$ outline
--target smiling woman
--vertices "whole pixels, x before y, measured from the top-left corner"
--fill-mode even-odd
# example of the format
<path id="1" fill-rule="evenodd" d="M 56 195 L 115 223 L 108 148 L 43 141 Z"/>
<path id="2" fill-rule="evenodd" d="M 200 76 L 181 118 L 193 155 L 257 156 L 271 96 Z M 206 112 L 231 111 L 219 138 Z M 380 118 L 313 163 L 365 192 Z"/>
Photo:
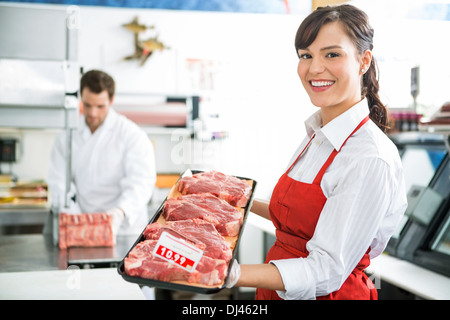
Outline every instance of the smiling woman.
<path id="1" fill-rule="evenodd" d="M 264 265 L 243 265 L 241 269 L 235 261 L 231 269 L 228 286 L 257 286 L 256 299 L 377 299 L 377 291 L 364 272 L 372 259 L 381 253 L 407 206 L 402 164 L 397 149 L 385 134 L 386 109 L 378 99 L 378 85 L 372 51 L 373 31 L 364 12 L 350 4 L 332 7 L 318 8 L 301 23 L 296 36 L 295 45 L 299 58 L 298 73 L 302 83 L 312 103 L 320 109 L 305 121 L 306 135 L 274 189 L 269 204 L 254 199 L 251 211 L 264 217 L 269 216 L 276 228 L 276 241 L 269 251 Z"/>
<path id="2" fill-rule="evenodd" d="M 361 81 L 359 77 L 364 69 L 370 64 L 372 56 L 370 50 L 365 50 L 361 55 L 356 51 L 353 43 L 347 35 L 341 22 L 331 22 L 322 27 L 313 43 L 306 48 L 298 50 L 299 59 L 298 72 L 303 85 L 309 96 L 313 104 L 318 107 L 322 108 L 322 113 L 323 125 L 325 125 L 333 119 L 347 110 L 361 100 Z"/>
<path id="3" fill-rule="evenodd" d="M 353 102 L 350 106 L 361 100 L 361 97 L 367 97 L 370 110 L 370 118 L 385 132 L 387 128 L 387 110 L 378 95 L 379 87 L 377 77 L 376 61 L 372 55 L 374 31 L 369 24 L 367 15 L 361 10 L 353 12 L 344 5 L 337 9 L 332 7 L 321 7 L 303 21 L 297 32 L 295 40 L 295 47 L 300 59 L 298 69 L 299 75 L 307 92 L 321 92 L 331 87 L 331 82 L 337 82 L 335 87 L 347 85 L 351 88 L 358 88 L 356 92 L 347 92 L 348 95 L 353 95 Z M 358 79 L 361 85 L 357 86 L 344 81 L 350 81 L 349 78 Z M 331 119 L 343 112 L 346 108 L 336 110 L 330 115 Z M 313 100 L 313 96 L 309 95 L 314 105 L 321 107 L 324 102 Z M 331 77 L 339 77 L 339 79 L 321 79 L 322 72 Z M 317 51 L 313 57 L 311 50 Z M 352 77 L 353 73 L 361 77 Z M 305 60 L 314 60 L 314 66 L 312 61 L 305 62 Z M 315 85 L 310 81 L 315 81 Z M 309 86 L 306 82 L 311 82 Z"/>

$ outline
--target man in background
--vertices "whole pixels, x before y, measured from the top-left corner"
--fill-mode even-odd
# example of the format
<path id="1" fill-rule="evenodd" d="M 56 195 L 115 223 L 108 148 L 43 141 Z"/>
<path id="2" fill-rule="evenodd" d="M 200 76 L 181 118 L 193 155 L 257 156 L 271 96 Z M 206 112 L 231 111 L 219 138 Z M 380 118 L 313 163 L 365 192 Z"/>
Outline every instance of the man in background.
<path id="1" fill-rule="evenodd" d="M 153 192 L 156 179 L 154 153 L 153 146 L 144 131 L 131 121 L 111 108 L 114 99 L 115 85 L 113 78 L 104 72 L 96 70 L 91 70 L 83 75 L 80 82 L 80 89 L 82 108 L 82 114 L 77 130 L 74 131 L 72 141 L 72 173 L 69 208 L 64 207 L 65 188 L 66 182 L 65 166 L 66 160 L 65 133 L 60 134 L 56 139 L 51 156 L 48 180 L 52 203 L 59 204 L 60 212 L 85 213 L 106 212 L 112 216 L 114 235 L 121 234 L 139 233 L 148 221 L 147 205 Z"/>

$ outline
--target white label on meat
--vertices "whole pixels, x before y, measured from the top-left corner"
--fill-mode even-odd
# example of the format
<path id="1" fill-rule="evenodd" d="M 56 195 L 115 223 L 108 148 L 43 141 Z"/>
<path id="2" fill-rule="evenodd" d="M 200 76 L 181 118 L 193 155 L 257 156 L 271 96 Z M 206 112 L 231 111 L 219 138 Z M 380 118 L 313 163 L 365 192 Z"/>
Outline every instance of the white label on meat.
<path id="1" fill-rule="evenodd" d="M 163 232 L 160 237 L 157 243 L 153 252 L 157 256 L 168 261 L 173 263 L 178 266 L 190 272 L 194 271 L 203 254 L 203 251 L 196 247 L 190 244 L 182 239 L 176 237 L 166 232 Z"/>

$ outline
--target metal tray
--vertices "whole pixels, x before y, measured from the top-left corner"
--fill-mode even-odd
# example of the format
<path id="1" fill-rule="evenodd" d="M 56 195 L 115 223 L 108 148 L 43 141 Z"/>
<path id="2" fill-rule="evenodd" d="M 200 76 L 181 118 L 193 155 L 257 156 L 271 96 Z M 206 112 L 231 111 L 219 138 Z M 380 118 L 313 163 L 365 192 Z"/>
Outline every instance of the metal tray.
<path id="1" fill-rule="evenodd" d="M 122 277 L 126 281 L 146 286 L 172 290 L 177 290 L 208 294 L 216 293 L 225 288 L 224 283 L 220 286 L 191 285 L 174 282 L 167 282 L 126 275 L 124 268 L 124 260 L 129 254 L 132 249 L 140 242 L 145 240 L 144 235 L 145 228 L 136 241 L 127 253 L 123 260 L 119 264 L 117 268 L 118 272 Z M 237 178 L 243 180 L 248 180 L 252 181 L 252 191 L 248 202 L 244 210 L 244 216 L 242 225 L 234 248 L 232 254 L 229 264 L 228 273 L 224 281 L 225 284 L 229 276 L 230 264 L 236 257 L 240 241 L 240 239 L 244 229 L 249 211 L 252 205 L 255 190 L 257 183 L 255 180 L 249 178 L 234 176 Z M 150 224 L 157 221 L 163 210 L 164 204 L 168 197 L 163 201 L 153 217 L 148 224 Z M 192 170 L 192 174 L 200 173 L 205 171 Z M 177 182 L 180 180 L 183 175 L 181 175 Z"/>

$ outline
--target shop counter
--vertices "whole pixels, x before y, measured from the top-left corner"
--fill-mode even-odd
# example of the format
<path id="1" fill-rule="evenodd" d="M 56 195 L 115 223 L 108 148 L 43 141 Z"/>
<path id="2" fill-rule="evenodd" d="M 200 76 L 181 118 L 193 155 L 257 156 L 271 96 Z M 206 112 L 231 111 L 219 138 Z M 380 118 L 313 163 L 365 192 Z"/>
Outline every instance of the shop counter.
<path id="1" fill-rule="evenodd" d="M 57 246 L 53 245 L 53 241 L 51 235 L 33 234 L 28 235 L 16 235 L 0 236 L 0 272 L 36 271 L 55 270 L 60 270 L 65 269 L 72 265 L 82 268 L 116 267 L 123 258 L 136 240 L 137 235 L 121 236 L 117 236 L 117 240 L 114 247 L 105 247 L 71 248 L 60 250 Z"/>
<path id="2" fill-rule="evenodd" d="M 81 269 L 77 267 L 70 267 L 65 270 L 35 271 L 31 272 L 16 272 L 0 273 L 0 300 L 15 299 L 64 300 L 81 299 L 88 300 L 144 300 L 145 298 L 139 286 L 125 281 L 119 276 L 115 268 Z"/>
<path id="3" fill-rule="evenodd" d="M 124 281 L 117 271 L 116 266 L 124 257 L 135 240 L 136 236 L 118 236 L 116 245 L 112 248 L 72 248 L 61 250 L 53 244 L 51 236 L 39 234 L 13 235 L 0 237 L 0 300 L 5 299 L 141 299 L 145 298 L 139 286 Z"/>
<path id="4" fill-rule="evenodd" d="M 366 270 L 372 280 L 377 288 L 382 291 L 384 285 L 380 284 L 379 279 L 414 295 L 419 299 L 434 300 L 450 300 L 450 278 L 421 267 L 407 261 L 403 260 L 384 254 L 383 254 L 372 260 L 370 265 Z"/>

